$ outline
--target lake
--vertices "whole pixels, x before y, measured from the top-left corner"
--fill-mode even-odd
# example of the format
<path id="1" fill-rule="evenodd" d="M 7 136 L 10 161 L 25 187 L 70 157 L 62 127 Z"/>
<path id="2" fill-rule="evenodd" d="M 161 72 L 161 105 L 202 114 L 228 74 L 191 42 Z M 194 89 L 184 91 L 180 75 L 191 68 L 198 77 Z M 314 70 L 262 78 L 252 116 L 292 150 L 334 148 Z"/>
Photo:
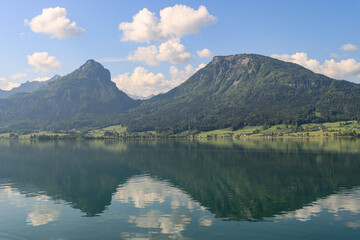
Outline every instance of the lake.
<path id="1" fill-rule="evenodd" d="M 352 139 L 278 139 L 234 140 L 221 139 L 217 140 L 140 140 L 118 141 L 20 141 L 0 140 L 0 239 L 55 239 L 59 240 L 84 239 L 360 239 L 360 140 Z"/>

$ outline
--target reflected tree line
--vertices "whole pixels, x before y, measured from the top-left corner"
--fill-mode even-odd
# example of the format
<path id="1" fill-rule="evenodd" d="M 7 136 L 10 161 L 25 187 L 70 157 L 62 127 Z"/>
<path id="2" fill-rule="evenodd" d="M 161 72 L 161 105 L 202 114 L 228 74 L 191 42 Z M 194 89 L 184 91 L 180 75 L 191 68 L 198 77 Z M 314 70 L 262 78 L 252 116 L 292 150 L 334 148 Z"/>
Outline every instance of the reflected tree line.
<path id="1" fill-rule="evenodd" d="M 145 174 L 164 180 L 187 193 L 196 201 L 220 218 L 227 218 L 231 220 L 258 220 L 288 211 L 296 210 L 318 199 L 337 192 L 343 188 L 351 188 L 360 185 L 360 163 L 358 153 L 307 150 L 297 143 L 295 147 L 281 145 L 281 149 L 262 147 L 257 143 L 256 147 L 238 144 L 230 145 L 182 141 L 134 141 L 130 142 L 104 141 L 61 141 L 57 142 L 0 142 L 0 178 L 12 182 L 14 187 L 25 193 L 37 189 L 54 199 L 66 201 L 74 208 L 79 209 L 89 216 L 94 216 L 103 212 L 111 203 L 113 195 L 119 185 L 125 183 L 131 176 Z"/>

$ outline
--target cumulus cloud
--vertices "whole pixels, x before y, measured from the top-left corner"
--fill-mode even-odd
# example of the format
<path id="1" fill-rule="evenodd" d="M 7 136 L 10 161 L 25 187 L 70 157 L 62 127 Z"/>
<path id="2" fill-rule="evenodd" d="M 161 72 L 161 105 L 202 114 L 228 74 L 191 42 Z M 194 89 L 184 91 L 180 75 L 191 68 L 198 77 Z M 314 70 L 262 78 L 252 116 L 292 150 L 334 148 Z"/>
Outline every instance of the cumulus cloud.
<path id="1" fill-rule="evenodd" d="M 13 80 L 21 78 L 23 78 L 27 77 L 27 74 L 25 73 L 16 73 L 18 74 L 14 74 L 9 77 Z"/>
<path id="2" fill-rule="evenodd" d="M 148 42 L 151 40 L 162 40 L 165 38 L 161 34 L 159 27 L 158 29 L 159 19 L 154 15 L 156 14 L 151 12 L 145 8 L 140 11 L 135 15 L 133 17 L 133 22 L 124 22 L 119 24 L 118 29 L 124 32 L 123 34 L 122 41 Z"/>
<path id="3" fill-rule="evenodd" d="M 149 65 L 158 65 L 162 62 L 165 61 L 169 62 L 173 64 L 183 64 L 189 61 L 192 56 L 190 52 L 187 51 L 184 45 L 180 43 L 180 38 L 172 38 L 161 44 L 157 47 L 156 45 L 152 45 L 145 47 L 138 47 L 137 50 L 128 56 L 128 60 L 133 61 L 140 61 L 144 62 Z"/>
<path id="4" fill-rule="evenodd" d="M 83 28 L 76 26 L 76 22 L 71 22 L 67 17 L 67 12 L 65 8 L 55 7 L 57 8 L 49 8 L 43 9 L 41 14 L 31 19 L 30 21 L 26 19 L 24 21 L 25 25 L 29 25 L 32 31 L 36 33 L 43 33 L 51 36 L 51 38 L 65 39 L 70 38 L 78 37 L 84 34 L 85 30 Z"/>
<path id="5" fill-rule="evenodd" d="M 335 61 L 334 59 L 326 60 L 322 63 L 315 59 L 309 59 L 306 53 L 296 53 L 292 55 L 285 54 L 283 55 L 273 54 L 272 57 L 285 61 L 296 63 L 305 67 L 317 73 L 320 73 L 330 77 L 338 79 L 351 78 L 360 78 L 360 62 L 358 62 L 354 59 L 347 59 L 339 61 Z"/>
<path id="6" fill-rule="evenodd" d="M 126 92 L 126 93 L 138 96 L 145 97 L 149 96 L 153 94 L 157 94 L 168 91 L 170 89 L 174 86 L 172 82 L 167 80 L 165 76 L 161 73 L 155 74 L 142 67 L 138 67 L 134 69 L 132 74 L 129 73 L 121 74 L 111 80 L 115 82 L 118 88 Z"/>
<path id="7" fill-rule="evenodd" d="M 174 66 L 170 66 L 169 71 L 173 83 L 177 85 L 179 85 L 186 80 L 196 72 L 207 65 L 203 64 L 205 63 L 201 63 L 197 68 L 195 68 L 191 65 L 190 64 L 185 67 L 184 70 L 180 70 L 176 67 Z"/>
<path id="8" fill-rule="evenodd" d="M 346 44 L 340 47 L 341 50 L 346 51 L 355 51 L 359 49 L 357 46 L 350 43 L 349 43 L 347 44 Z"/>
<path id="9" fill-rule="evenodd" d="M 167 7 L 160 11 L 161 20 L 160 21 L 159 26 L 162 31 L 164 35 L 168 36 L 175 35 L 179 37 L 189 34 L 193 34 L 198 32 L 199 30 L 216 22 L 216 18 L 208 13 L 206 7 L 202 6 L 199 7 L 198 10 L 194 10 L 194 9 L 185 5 L 178 5 L 178 4 L 172 7 Z"/>
<path id="10" fill-rule="evenodd" d="M 118 29 L 123 31 L 122 41 L 148 42 L 152 40 L 163 41 L 169 38 L 177 37 L 181 37 L 185 35 L 197 33 L 199 30 L 216 22 L 216 17 L 215 17 L 208 13 L 206 7 L 201 6 L 196 10 L 185 5 L 177 4 L 172 7 L 168 7 L 160 10 L 160 18 L 155 15 L 155 13 L 151 12 L 146 8 L 143 9 L 133 16 L 133 22 L 123 22 L 119 24 Z"/>
<path id="11" fill-rule="evenodd" d="M 50 79 L 49 77 L 38 77 L 33 80 L 36 81 L 41 82 L 46 81 Z"/>
<path id="12" fill-rule="evenodd" d="M 16 87 L 17 87 L 21 85 L 18 83 L 11 82 L 7 82 L 5 78 L 0 78 L 0 89 L 3 90 L 9 91 L 10 90 Z"/>
<path id="13" fill-rule="evenodd" d="M 29 55 L 27 56 L 28 60 L 28 64 L 29 64 L 35 67 L 35 71 L 43 71 L 43 72 L 47 71 L 51 71 L 62 68 L 61 67 L 61 65 L 59 61 L 53 56 L 48 56 L 50 55 L 46 52 L 36 52 L 31 55 Z"/>
<path id="14" fill-rule="evenodd" d="M 115 82 L 118 88 L 129 94 L 138 96 L 143 97 L 147 97 L 153 94 L 155 95 L 166 92 L 182 83 L 184 81 L 198 70 L 206 65 L 205 64 L 201 64 L 196 68 L 190 65 L 187 65 L 184 70 L 180 70 L 174 66 L 169 67 L 169 71 L 171 76 L 171 80 L 167 79 L 164 74 L 161 73 L 155 74 L 144 68 L 140 67 L 135 68 L 132 74 L 129 73 L 121 74 L 111 80 Z"/>
<path id="15" fill-rule="evenodd" d="M 198 51 L 197 50 L 197 55 L 200 57 L 205 57 L 210 58 L 214 56 L 212 52 L 208 49 L 203 49 Z"/>

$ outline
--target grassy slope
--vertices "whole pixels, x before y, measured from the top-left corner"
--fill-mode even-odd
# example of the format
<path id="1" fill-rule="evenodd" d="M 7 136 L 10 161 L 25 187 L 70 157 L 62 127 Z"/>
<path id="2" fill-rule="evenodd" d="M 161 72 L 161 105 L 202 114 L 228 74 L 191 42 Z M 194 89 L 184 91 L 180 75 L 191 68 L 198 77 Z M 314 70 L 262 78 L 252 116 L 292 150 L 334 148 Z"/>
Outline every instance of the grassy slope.
<path id="1" fill-rule="evenodd" d="M 225 129 L 221 129 L 199 133 L 194 136 L 197 138 L 220 138 L 265 137 L 273 136 L 274 137 L 323 137 L 346 136 L 357 136 L 360 132 L 360 124 L 355 121 L 341 121 L 339 122 L 317 124 L 313 123 L 309 124 L 304 124 L 297 127 L 296 126 L 283 124 L 271 126 L 261 125 L 263 126 L 247 126 L 239 130 L 233 131 L 229 128 Z M 163 137 L 168 135 L 157 134 L 153 131 L 137 133 L 128 133 L 126 127 L 119 125 L 115 125 L 113 126 L 109 126 L 104 128 L 94 129 L 84 133 L 75 130 L 71 132 L 60 132 L 40 131 L 23 134 L 19 132 L 14 134 L 18 136 L 19 139 L 30 139 L 32 135 L 37 137 L 41 136 L 54 137 L 55 134 L 60 138 L 73 137 L 104 138 L 117 138 L 118 136 L 125 135 L 128 137 Z M 182 137 L 188 137 L 191 133 L 186 132 L 173 136 Z M 0 133 L 0 138 L 10 138 L 10 133 Z"/>
<path id="2" fill-rule="evenodd" d="M 352 132 L 360 133 L 360 124 L 355 121 L 341 121 L 339 122 L 326 123 L 318 124 L 313 123 L 309 124 L 304 124 L 297 127 L 283 124 L 271 126 L 268 127 L 263 125 L 261 126 L 250 126 L 234 131 L 230 129 L 223 129 L 205 132 L 201 132 L 197 137 L 203 138 L 212 137 L 210 138 L 221 137 L 234 137 L 249 136 L 256 137 L 269 136 L 269 135 L 281 137 L 283 136 L 296 137 L 321 137 L 345 135 L 350 135 L 348 134 Z"/>

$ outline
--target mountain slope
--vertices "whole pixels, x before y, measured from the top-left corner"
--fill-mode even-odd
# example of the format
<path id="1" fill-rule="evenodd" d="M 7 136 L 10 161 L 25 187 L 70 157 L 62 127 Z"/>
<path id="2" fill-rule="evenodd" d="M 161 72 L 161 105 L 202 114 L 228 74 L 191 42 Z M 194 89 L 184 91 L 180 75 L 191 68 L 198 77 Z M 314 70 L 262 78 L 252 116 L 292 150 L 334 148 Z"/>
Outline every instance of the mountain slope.
<path id="1" fill-rule="evenodd" d="M 167 93 L 156 96 L 142 103 L 138 108 L 132 109 L 125 117 L 123 114 L 121 121 L 133 131 L 155 130 L 175 133 L 187 130 L 207 130 L 230 127 L 235 129 L 247 125 L 315 122 L 360 119 L 360 85 L 344 81 L 335 80 L 313 72 L 298 65 L 259 55 L 251 54 L 241 54 L 224 57 L 215 57 L 207 66 L 200 70 L 182 84 Z"/>
<path id="2" fill-rule="evenodd" d="M 30 93 L 35 91 L 48 84 L 48 83 L 61 77 L 62 76 L 56 75 L 55 76 L 48 80 L 44 81 L 34 81 L 22 83 L 19 87 L 14 88 L 8 91 L 2 90 L 0 90 L 0 99 L 6 98 L 17 93 Z"/>
<path id="3" fill-rule="evenodd" d="M 33 129 L 33 128 L 52 129 L 69 129 L 81 127 L 87 127 L 112 123 L 114 113 L 117 114 L 137 105 L 137 101 L 132 100 L 123 92 L 118 89 L 115 84 L 111 81 L 110 72 L 100 64 L 92 60 L 89 60 L 77 70 L 63 77 L 48 83 L 48 85 L 32 93 L 19 93 L 0 101 L 0 126 L 3 127 Z"/>

